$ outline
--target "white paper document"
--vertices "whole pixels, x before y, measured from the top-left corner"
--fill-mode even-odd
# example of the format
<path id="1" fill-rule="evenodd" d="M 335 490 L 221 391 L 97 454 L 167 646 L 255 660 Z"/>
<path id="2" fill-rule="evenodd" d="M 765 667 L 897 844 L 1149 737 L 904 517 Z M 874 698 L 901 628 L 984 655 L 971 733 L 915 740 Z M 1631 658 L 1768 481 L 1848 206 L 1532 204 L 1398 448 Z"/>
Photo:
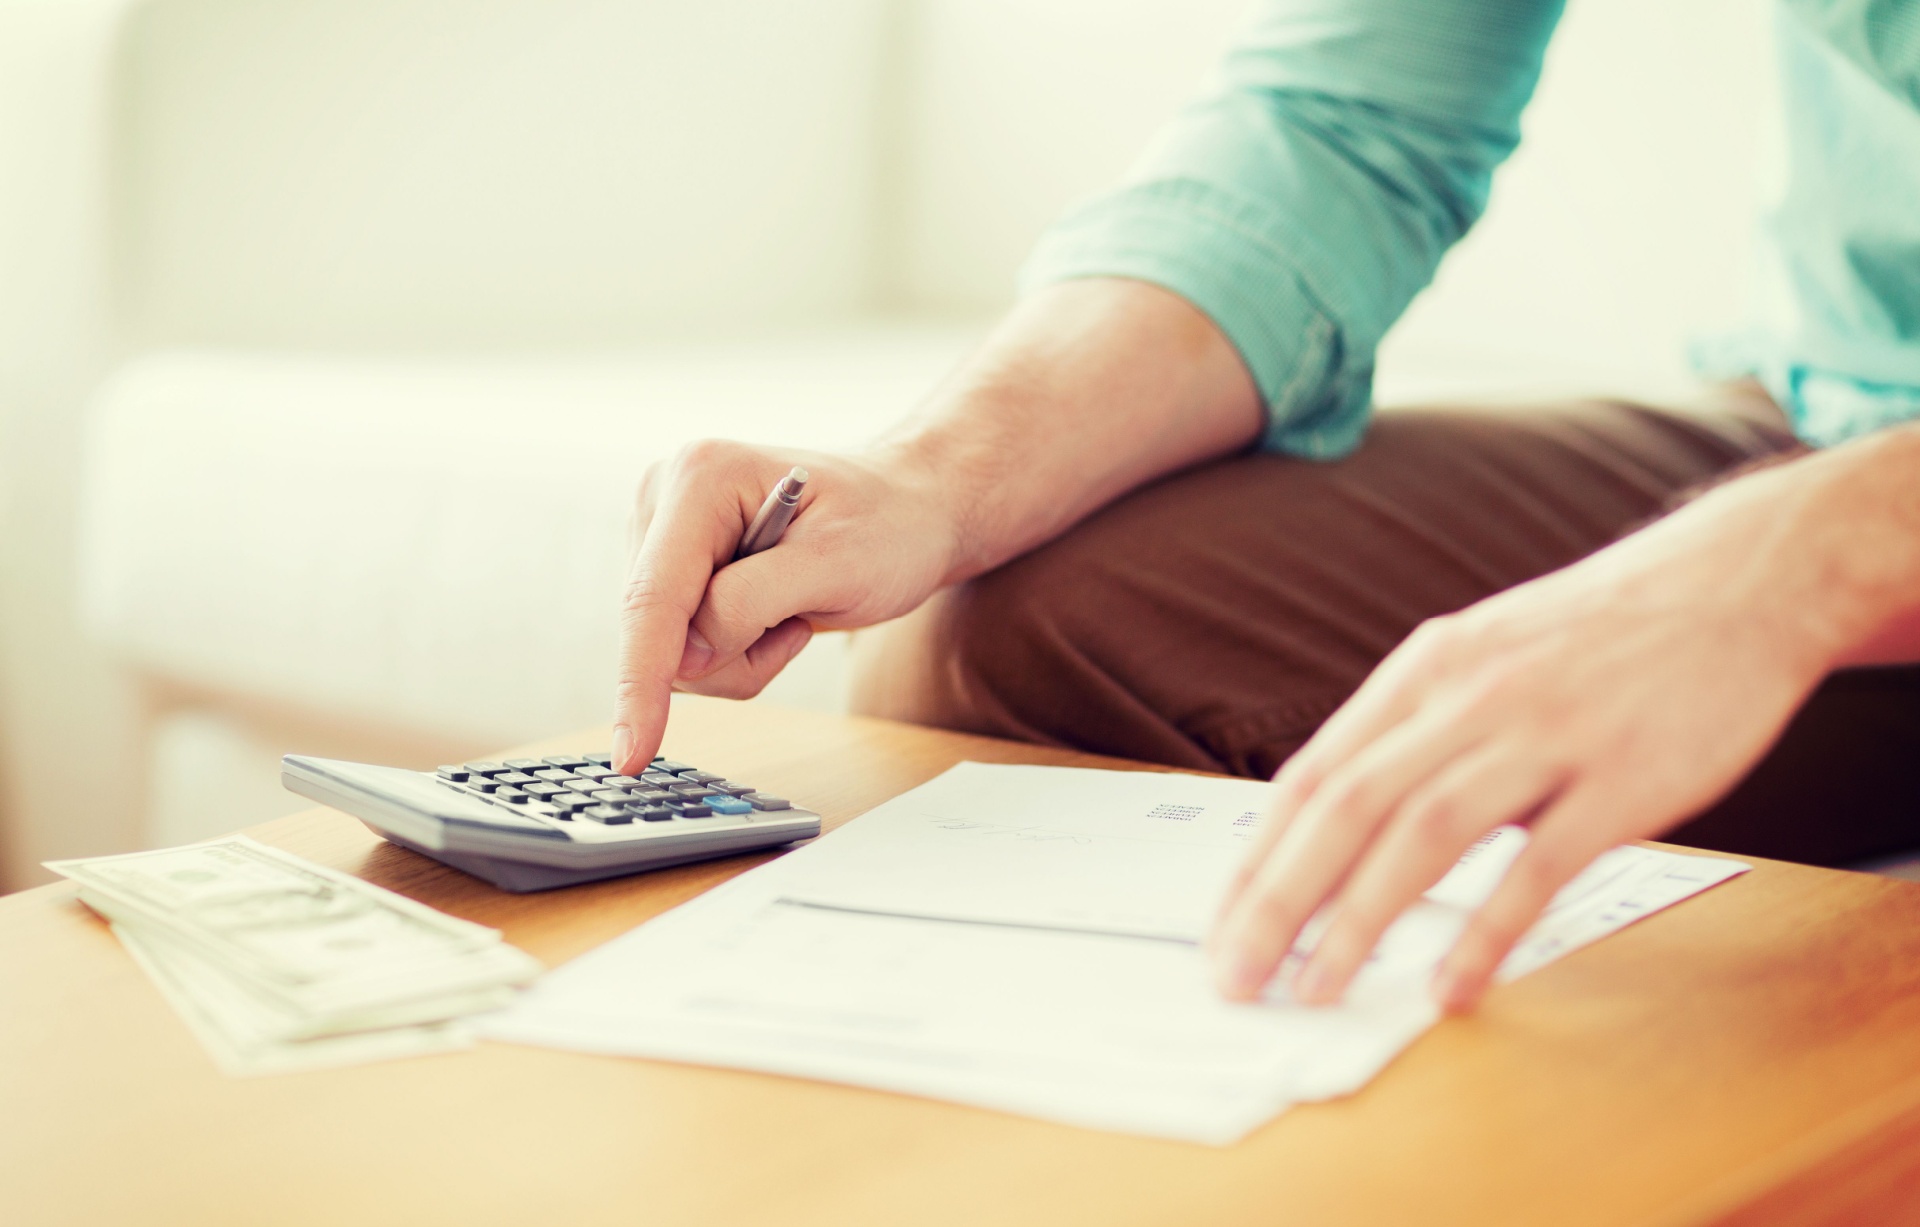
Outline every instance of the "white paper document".
<path id="1" fill-rule="evenodd" d="M 483 1033 L 502 1040 L 771 1071 L 953 1100 L 1085 1126 L 1226 1145 L 1292 1104 L 1354 1092 L 1438 1018 L 1427 984 L 1441 956 L 1526 840 L 1516 828 L 1488 837 L 1394 925 L 1338 1007 L 1300 1007 L 1279 984 L 1261 1003 L 1231 1004 L 1217 997 L 1197 942 L 1260 820 L 1266 784 L 1186 775 L 964 763 L 794 853 L 751 871 L 551 973 L 509 1009 L 482 1022 Z M 1606 854 L 1565 889 L 1501 969 L 1508 980 L 1745 870 L 1740 862 L 1627 847 Z"/>

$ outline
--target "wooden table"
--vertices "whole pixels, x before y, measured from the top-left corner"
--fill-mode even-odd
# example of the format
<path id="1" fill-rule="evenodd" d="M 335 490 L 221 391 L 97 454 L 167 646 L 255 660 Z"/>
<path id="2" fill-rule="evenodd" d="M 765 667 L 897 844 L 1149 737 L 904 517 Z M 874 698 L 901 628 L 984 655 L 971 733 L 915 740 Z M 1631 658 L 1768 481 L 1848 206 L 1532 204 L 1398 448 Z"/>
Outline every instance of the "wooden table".
<path id="1" fill-rule="evenodd" d="M 223 1078 L 98 921 L 60 884 L 0 899 L 0 1223 L 43 1225 L 697 1224 L 887 1225 L 1154 1224 L 1633 1225 L 1920 1222 L 1920 885 L 1762 861 L 1753 872 L 1495 992 L 1476 1016 L 1444 1022 L 1355 1097 L 1294 1110 L 1228 1150 L 1096 1133 L 901 1096 L 769 1076 L 490 1044 L 470 1053 L 247 1081 Z M 683 698 L 667 741 L 669 754 L 804 800 L 836 824 L 964 759 L 1125 766 L 1085 756 L 877 722 Z M 319 809 L 257 828 L 256 836 L 487 925 L 554 965 L 764 859 L 750 856 L 541 895 L 512 896 L 378 840 L 352 819 Z M 527 748 L 529 754 L 588 748 L 591 734 Z"/>

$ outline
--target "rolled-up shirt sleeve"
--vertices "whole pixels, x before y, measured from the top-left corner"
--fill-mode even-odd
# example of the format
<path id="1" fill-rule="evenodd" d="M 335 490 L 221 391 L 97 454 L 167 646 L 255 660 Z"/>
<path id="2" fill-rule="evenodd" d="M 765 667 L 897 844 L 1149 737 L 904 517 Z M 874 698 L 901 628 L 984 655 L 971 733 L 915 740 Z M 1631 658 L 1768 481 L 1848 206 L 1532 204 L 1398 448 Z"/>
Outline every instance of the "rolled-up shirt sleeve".
<path id="1" fill-rule="evenodd" d="M 1374 353 L 1381 338 L 1484 208 L 1493 170 L 1518 142 L 1518 118 L 1535 85 L 1545 45 L 1560 14 L 1561 0 L 1262 0 L 1222 65 L 1217 86 L 1169 123 L 1123 186 L 1074 210 L 1046 232 L 1022 274 L 1023 289 L 1079 277 L 1114 276 L 1156 283 L 1186 298 L 1212 319 L 1235 345 L 1268 407 L 1267 449 L 1316 458 L 1336 458 L 1358 445 L 1370 409 Z"/>

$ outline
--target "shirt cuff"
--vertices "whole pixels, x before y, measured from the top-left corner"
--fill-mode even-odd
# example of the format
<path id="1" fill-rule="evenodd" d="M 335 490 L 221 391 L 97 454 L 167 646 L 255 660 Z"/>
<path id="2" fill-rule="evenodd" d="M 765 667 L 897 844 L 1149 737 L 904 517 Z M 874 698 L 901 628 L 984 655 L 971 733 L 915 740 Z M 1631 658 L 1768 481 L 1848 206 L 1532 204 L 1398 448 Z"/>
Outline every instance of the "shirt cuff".
<path id="1" fill-rule="evenodd" d="M 1370 402 L 1371 369 L 1353 373 L 1344 368 L 1341 329 L 1302 276 L 1302 264 L 1254 207 L 1205 183 L 1192 180 L 1162 180 L 1135 186 L 1093 202 L 1049 229 L 1021 272 L 1022 293 L 1065 280 L 1090 277 L 1120 277 L 1152 283 L 1180 295 L 1209 317 L 1234 345 L 1265 403 L 1269 423 L 1262 448 L 1313 459 L 1335 459 L 1354 449 L 1364 433 Z"/>

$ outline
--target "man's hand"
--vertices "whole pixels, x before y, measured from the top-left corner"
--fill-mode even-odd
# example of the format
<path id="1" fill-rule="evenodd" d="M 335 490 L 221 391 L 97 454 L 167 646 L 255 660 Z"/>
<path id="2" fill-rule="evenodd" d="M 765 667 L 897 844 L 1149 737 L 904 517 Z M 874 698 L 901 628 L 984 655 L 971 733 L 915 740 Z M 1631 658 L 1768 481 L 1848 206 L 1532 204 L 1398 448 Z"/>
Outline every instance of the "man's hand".
<path id="1" fill-rule="evenodd" d="M 1275 793 L 1258 844 L 1229 891 L 1208 943 L 1223 994 L 1245 1000 L 1261 992 L 1314 914 L 1326 909 L 1326 929 L 1292 985 L 1297 998 L 1310 1004 L 1337 1001 L 1390 923 L 1448 870 L 1475 840 L 1503 823 L 1529 824 L 1532 839 L 1441 965 L 1434 995 L 1451 1010 L 1473 1005 L 1512 946 L 1568 880 L 1607 848 L 1660 833 L 1710 805 L 1753 767 L 1818 680 L 1915 610 L 1915 439 L 1863 465 L 1878 481 L 1850 483 L 1845 469 L 1874 451 L 1810 458 L 1732 482 L 1655 525 L 1573 566 L 1420 627 L 1276 776 Z"/>
<path id="2" fill-rule="evenodd" d="M 932 480 L 902 454 L 838 457 L 707 440 L 650 469 L 638 490 L 633 527 L 633 554 L 623 606 L 613 754 L 617 769 L 630 772 L 652 758 L 664 730 L 670 689 L 744 699 L 758 693 L 807 643 L 815 630 L 867 625 L 911 611 L 943 582 L 952 565 L 956 527 Z M 811 474 L 799 511 L 778 545 L 734 563 L 733 550 L 772 486 L 797 463 Z"/>
<path id="3" fill-rule="evenodd" d="M 970 578 L 1052 537 L 1115 497 L 1165 473 L 1244 447 L 1256 437 L 1262 421 L 1257 393 L 1233 346 L 1202 313 L 1165 289 L 1132 281 L 1083 279 L 1052 286 L 1025 299 L 973 359 L 937 391 L 928 405 L 869 452 L 845 458 L 705 441 L 648 473 L 637 498 L 634 554 L 624 603 L 613 754 L 623 771 L 643 765 L 658 747 L 673 687 L 738 698 L 755 694 L 806 644 L 814 629 L 864 626 L 908 612 L 940 586 Z M 797 462 L 812 474 L 799 511 L 778 546 L 731 564 L 736 543 L 771 488 Z"/>

